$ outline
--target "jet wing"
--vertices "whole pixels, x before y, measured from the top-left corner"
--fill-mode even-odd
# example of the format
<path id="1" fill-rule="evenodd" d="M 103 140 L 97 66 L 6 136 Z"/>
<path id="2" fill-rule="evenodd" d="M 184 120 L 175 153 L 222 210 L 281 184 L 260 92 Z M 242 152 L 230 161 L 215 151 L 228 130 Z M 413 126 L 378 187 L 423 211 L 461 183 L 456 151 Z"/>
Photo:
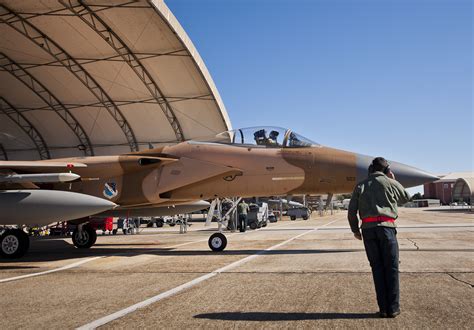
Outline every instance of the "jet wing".
<path id="1" fill-rule="evenodd" d="M 230 177 L 242 174 L 240 169 L 204 161 L 183 157 L 181 157 L 179 161 L 163 166 L 158 186 L 158 192 L 162 198 L 169 198 L 173 190 L 185 187 L 194 184 L 202 182 L 206 180 L 217 176 Z"/>

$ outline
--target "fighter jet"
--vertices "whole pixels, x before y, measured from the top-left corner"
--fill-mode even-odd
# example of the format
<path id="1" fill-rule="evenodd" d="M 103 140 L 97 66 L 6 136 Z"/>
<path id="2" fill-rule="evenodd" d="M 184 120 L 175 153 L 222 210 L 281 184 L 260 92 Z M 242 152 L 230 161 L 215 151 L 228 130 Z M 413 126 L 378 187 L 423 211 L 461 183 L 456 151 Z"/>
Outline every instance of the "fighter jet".
<path id="1" fill-rule="evenodd" d="M 227 197 L 256 197 L 307 194 L 327 194 L 350 193 L 357 182 L 367 177 L 367 169 L 373 157 L 327 147 L 313 142 L 289 129 L 270 127 L 256 127 L 223 132 L 210 138 L 186 141 L 181 143 L 122 155 L 85 157 L 22 162 L 12 161 L 0 161 L 0 190 L 0 203 L 2 210 L 0 217 L 0 225 L 19 225 L 73 219 L 80 224 L 73 235 L 74 246 L 81 248 L 87 248 L 93 245 L 96 239 L 95 231 L 87 223 L 87 216 L 134 215 L 154 214 L 158 209 L 170 211 L 180 205 L 191 206 L 206 200 Z M 399 182 L 406 187 L 414 187 L 439 178 L 416 168 L 396 162 L 389 163 Z M 28 248 L 28 238 L 20 229 L 6 229 L 1 236 L 1 254 L 8 257 L 16 257 L 25 253 Z M 209 245 L 213 251 L 222 251 L 228 242 L 222 233 L 214 233 L 209 240 Z"/>

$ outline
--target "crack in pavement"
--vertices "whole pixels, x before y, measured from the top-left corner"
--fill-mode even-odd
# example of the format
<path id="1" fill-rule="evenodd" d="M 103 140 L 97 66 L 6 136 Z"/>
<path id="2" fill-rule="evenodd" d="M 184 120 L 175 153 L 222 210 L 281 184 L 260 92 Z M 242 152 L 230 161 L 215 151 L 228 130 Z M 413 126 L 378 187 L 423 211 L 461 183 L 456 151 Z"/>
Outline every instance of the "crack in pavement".
<path id="1" fill-rule="evenodd" d="M 464 281 L 455 277 L 456 276 L 452 275 L 452 273 L 445 272 L 447 273 L 444 274 L 447 274 L 449 276 L 453 279 L 464 284 L 466 284 L 470 286 L 472 289 L 474 286 L 474 285 L 466 281 Z"/>
<path id="2" fill-rule="evenodd" d="M 420 249 L 415 241 L 409 238 L 405 238 L 412 243 L 413 243 L 413 244 L 416 248 L 417 251 L 420 250 Z"/>

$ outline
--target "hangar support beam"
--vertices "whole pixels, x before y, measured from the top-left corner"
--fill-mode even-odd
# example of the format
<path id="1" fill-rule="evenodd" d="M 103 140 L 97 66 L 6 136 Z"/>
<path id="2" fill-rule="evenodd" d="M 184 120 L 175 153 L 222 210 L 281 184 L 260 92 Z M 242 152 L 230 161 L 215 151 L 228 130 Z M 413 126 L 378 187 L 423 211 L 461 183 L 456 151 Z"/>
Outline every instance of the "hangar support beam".
<path id="1" fill-rule="evenodd" d="M 192 100 L 213 101 L 214 99 L 210 93 L 205 95 L 201 95 L 194 97 L 168 97 L 169 103 L 182 102 Z M 161 104 L 156 99 L 152 98 L 148 98 L 144 99 L 141 99 L 125 101 L 114 101 L 119 106 L 124 106 L 136 104 Z M 102 104 L 99 102 L 92 103 L 62 103 L 68 109 L 75 109 L 85 107 L 102 108 Z M 49 106 L 42 106 L 38 107 L 17 107 L 20 112 L 28 111 L 43 110 L 51 110 Z"/>
<path id="2" fill-rule="evenodd" d="M 2 97 L 0 97 L 0 111 L 6 115 L 22 129 L 30 138 L 35 145 L 41 159 L 50 159 L 51 157 L 48 147 L 45 141 L 42 136 L 39 132 L 25 116 L 14 107 L 6 100 Z M 0 143 L 0 152 L 3 153 L 5 160 L 8 160 L 5 150 Z"/>
<path id="3" fill-rule="evenodd" d="M 4 54 L 0 52 L 0 67 L 14 76 L 25 85 L 34 93 L 57 113 L 74 133 L 79 141 L 78 149 L 83 150 L 86 156 L 93 156 L 94 154 L 90 140 L 82 126 L 70 111 L 66 108 L 63 105 L 43 84 L 27 71 L 22 68 Z"/>
<path id="4" fill-rule="evenodd" d="M 0 154 L 1 160 L 8 160 L 8 156 L 6 151 L 4 147 L 3 148 L 3 144 L 0 143 Z"/>
<path id="5" fill-rule="evenodd" d="M 139 60 L 144 60 L 148 59 L 168 56 L 183 57 L 190 57 L 189 53 L 184 49 L 180 49 L 162 53 L 135 53 L 135 54 Z M 77 62 L 83 65 L 100 62 L 125 62 L 121 55 L 111 55 L 111 56 L 91 58 L 77 57 L 75 58 Z M 55 67 L 63 67 L 62 61 L 56 60 L 52 61 L 39 63 L 17 63 L 27 69 L 38 67 L 50 66 Z"/>
<path id="6" fill-rule="evenodd" d="M 60 3 L 71 11 L 92 29 L 117 52 L 130 67 L 144 84 L 151 94 L 159 103 L 162 110 L 173 130 L 178 141 L 184 141 L 184 135 L 179 122 L 171 106 L 150 74 L 134 53 L 121 39 L 106 22 L 101 19 L 90 7 L 81 0 L 77 2 L 70 0 L 60 0 Z M 160 103 L 160 100 L 165 101 Z"/>
<path id="7" fill-rule="evenodd" d="M 77 77 L 84 85 L 103 105 L 114 119 L 123 132 L 129 144 L 131 151 L 138 151 L 138 145 L 133 131 L 128 122 L 115 104 L 109 96 L 90 74 L 69 54 L 54 41 L 41 31 L 37 27 L 21 16 L 11 10 L 4 5 L 0 5 L 0 21 L 8 25 L 20 33 L 40 47 L 58 61 L 62 63 L 64 67 Z"/>

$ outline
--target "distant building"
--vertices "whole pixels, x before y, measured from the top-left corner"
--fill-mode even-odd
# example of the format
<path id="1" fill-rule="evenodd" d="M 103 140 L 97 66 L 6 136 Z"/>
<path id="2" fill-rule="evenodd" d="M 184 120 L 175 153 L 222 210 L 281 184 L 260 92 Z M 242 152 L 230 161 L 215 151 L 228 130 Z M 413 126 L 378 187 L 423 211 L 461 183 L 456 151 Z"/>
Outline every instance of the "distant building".
<path id="1" fill-rule="evenodd" d="M 474 205 L 474 177 L 472 178 L 459 178 L 456 182 L 453 189 L 453 200 L 456 202 L 463 202 L 472 205 Z"/>
<path id="2" fill-rule="evenodd" d="M 440 205 L 440 200 L 438 199 L 416 199 L 418 200 L 413 200 L 410 207 L 439 207 Z"/>
<path id="3" fill-rule="evenodd" d="M 458 179 L 470 180 L 474 178 L 474 172 L 455 172 L 447 175 L 441 176 L 440 180 L 430 183 L 424 184 L 424 199 L 439 199 L 442 204 L 446 205 L 451 203 L 455 201 L 453 197 L 454 188 L 455 184 Z"/>

